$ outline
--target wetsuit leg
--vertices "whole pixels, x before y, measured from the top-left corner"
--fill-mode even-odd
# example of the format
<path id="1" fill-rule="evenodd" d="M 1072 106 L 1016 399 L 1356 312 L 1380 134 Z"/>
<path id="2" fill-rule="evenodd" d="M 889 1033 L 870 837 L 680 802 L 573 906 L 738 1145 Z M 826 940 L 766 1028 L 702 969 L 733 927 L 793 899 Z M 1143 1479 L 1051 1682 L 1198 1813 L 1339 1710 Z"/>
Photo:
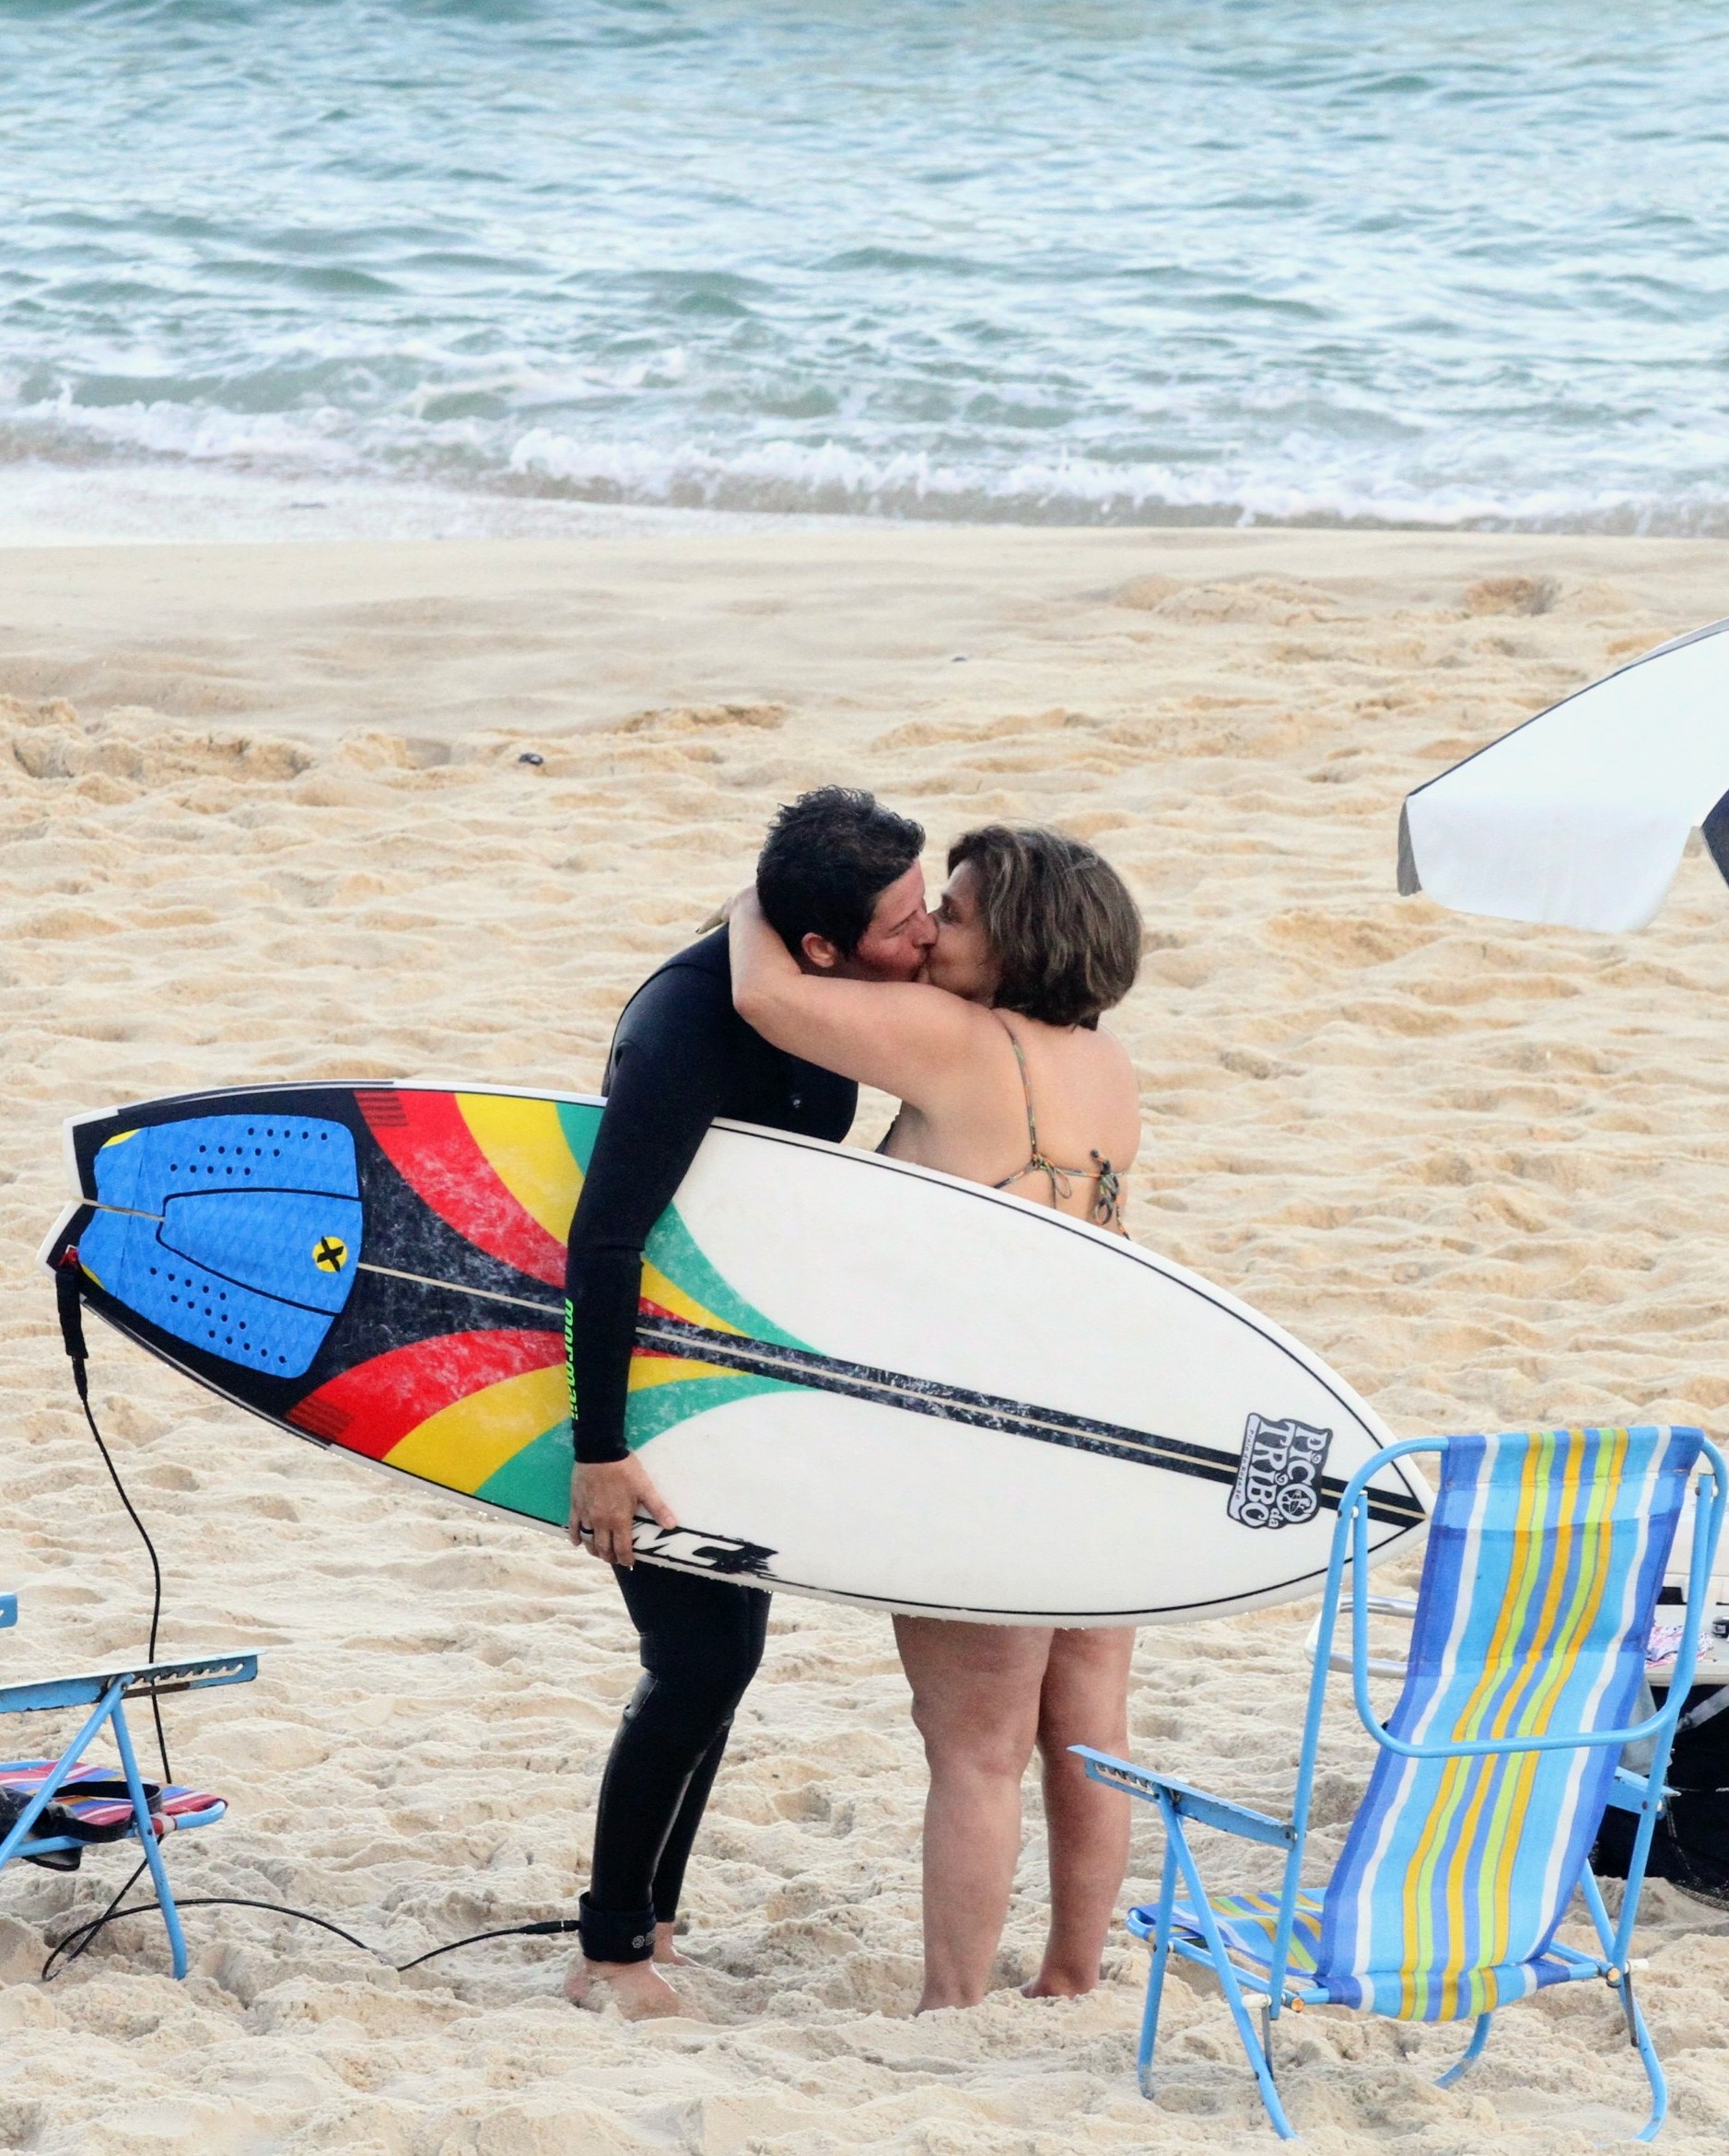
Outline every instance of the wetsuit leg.
<path id="1" fill-rule="evenodd" d="M 657 1923 L 672 1923 L 679 1905 L 684 1872 L 707 1803 L 729 1742 L 733 1719 L 730 1714 L 693 1772 L 654 1873 L 651 1891 Z"/>
<path id="2" fill-rule="evenodd" d="M 684 1867 L 728 1737 L 731 1718 L 762 1658 L 771 1597 L 761 1590 L 639 1566 L 615 1573 L 639 1637 L 644 1675 L 627 1707 L 601 1787 L 590 1886 L 578 1904 L 583 1951 L 590 1960 L 625 1962 L 650 1958 L 655 1923 L 672 1920 Z"/>

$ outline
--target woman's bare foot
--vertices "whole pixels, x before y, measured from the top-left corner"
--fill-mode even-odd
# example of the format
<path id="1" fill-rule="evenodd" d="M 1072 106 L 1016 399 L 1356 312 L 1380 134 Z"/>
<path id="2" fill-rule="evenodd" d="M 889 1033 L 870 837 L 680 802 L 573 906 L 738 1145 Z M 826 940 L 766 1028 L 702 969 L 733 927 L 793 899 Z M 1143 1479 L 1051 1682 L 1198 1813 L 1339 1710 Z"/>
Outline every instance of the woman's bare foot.
<path id="1" fill-rule="evenodd" d="M 598 2011 L 609 2002 L 615 2004 L 625 2019 L 631 2021 L 680 2016 L 686 2011 L 672 1988 L 658 1973 L 652 1962 L 599 1963 L 579 1956 L 569 1970 L 564 1987 L 566 1997 L 578 2007 Z"/>
<path id="2" fill-rule="evenodd" d="M 685 1966 L 692 1965 L 688 1958 L 678 1952 L 674 1940 L 674 1926 L 671 1923 L 657 1924 L 653 1957 L 654 1963 L 660 1965 Z"/>
<path id="3" fill-rule="evenodd" d="M 1049 1973 L 1042 1969 L 1037 1975 L 1020 1987 L 1021 1995 L 1029 1999 L 1069 1999 L 1084 1995 L 1095 1987 L 1100 1978 L 1096 1975 L 1082 1981 L 1076 1981 L 1071 1973 Z"/>

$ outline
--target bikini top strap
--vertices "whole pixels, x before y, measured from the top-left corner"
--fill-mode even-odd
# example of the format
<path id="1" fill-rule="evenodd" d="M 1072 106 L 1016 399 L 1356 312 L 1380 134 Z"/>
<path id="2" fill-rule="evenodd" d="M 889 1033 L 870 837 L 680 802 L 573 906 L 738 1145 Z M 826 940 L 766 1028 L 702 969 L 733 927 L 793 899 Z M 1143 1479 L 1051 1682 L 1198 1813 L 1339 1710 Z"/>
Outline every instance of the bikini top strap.
<path id="1" fill-rule="evenodd" d="M 1031 1165 L 1043 1166 L 1029 1074 L 1022 1047 L 1015 1032 L 999 1012 L 993 1008 L 992 1015 L 998 1019 L 1010 1041 L 1019 1070 L 1023 1093 L 1030 1141 Z"/>
<path id="2" fill-rule="evenodd" d="M 1049 1179 L 1054 1201 L 1072 1195 L 1072 1177 L 1096 1181 L 1100 1188 L 1088 1216 L 1095 1224 L 1120 1227 L 1122 1216 L 1121 1176 L 1094 1148 L 1089 1156 L 1098 1166 L 1091 1172 L 1061 1167 L 1044 1156 L 1039 1141 L 1029 1074 L 1022 1047 L 1015 1032 L 999 1010 L 991 1010 L 1009 1037 L 1020 1073 L 1025 1104 L 1030 1143 L 1030 1157 L 1025 1166 L 995 1186 L 1001 1189 L 1031 1173 L 1043 1173 Z"/>

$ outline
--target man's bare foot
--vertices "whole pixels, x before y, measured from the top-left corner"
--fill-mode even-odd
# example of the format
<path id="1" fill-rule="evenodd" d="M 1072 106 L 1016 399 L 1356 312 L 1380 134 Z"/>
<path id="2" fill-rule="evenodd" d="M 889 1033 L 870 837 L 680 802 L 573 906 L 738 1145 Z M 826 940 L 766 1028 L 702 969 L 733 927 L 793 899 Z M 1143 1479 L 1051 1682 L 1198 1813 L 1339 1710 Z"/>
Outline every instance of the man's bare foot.
<path id="1" fill-rule="evenodd" d="M 578 1956 L 569 1971 L 564 1987 L 566 1997 L 578 2007 L 598 2011 L 608 2003 L 615 2004 L 625 2019 L 633 2021 L 680 2016 L 686 2011 L 673 1990 L 649 1961 L 631 1963 L 598 1963 Z"/>
<path id="2" fill-rule="evenodd" d="M 674 1937 L 674 1926 L 671 1923 L 657 1924 L 653 1957 L 654 1963 L 660 1965 L 691 1966 L 689 1959 L 677 1951 Z"/>

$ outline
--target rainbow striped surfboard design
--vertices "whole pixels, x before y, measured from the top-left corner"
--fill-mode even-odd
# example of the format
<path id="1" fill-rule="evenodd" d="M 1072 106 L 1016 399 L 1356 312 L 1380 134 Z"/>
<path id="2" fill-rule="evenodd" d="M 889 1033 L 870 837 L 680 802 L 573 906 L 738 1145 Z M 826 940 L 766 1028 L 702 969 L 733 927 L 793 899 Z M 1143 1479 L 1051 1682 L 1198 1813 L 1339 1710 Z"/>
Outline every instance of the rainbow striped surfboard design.
<path id="1" fill-rule="evenodd" d="M 43 1252 L 51 1264 L 76 1248 L 88 1301 L 110 1322 L 203 1382 L 289 1429 L 515 1514 L 562 1527 L 567 1515 L 572 1445 L 562 1332 L 565 1244 L 601 1114 L 601 1103 L 463 1090 L 324 1089 L 165 1100 L 71 1125 L 70 1138 L 82 1202 Z M 642 1314 L 707 1334 L 800 1346 L 733 1293 L 704 1258 L 673 1210 L 657 1227 L 645 1263 Z M 628 1432 L 633 1446 L 707 1406 L 776 1388 L 777 1379 L 645 1344 L 634 1358 Z"/>

